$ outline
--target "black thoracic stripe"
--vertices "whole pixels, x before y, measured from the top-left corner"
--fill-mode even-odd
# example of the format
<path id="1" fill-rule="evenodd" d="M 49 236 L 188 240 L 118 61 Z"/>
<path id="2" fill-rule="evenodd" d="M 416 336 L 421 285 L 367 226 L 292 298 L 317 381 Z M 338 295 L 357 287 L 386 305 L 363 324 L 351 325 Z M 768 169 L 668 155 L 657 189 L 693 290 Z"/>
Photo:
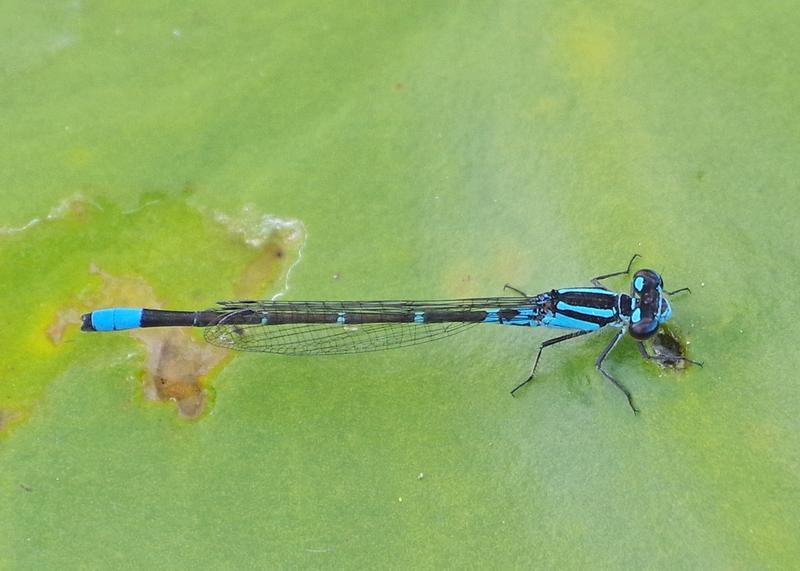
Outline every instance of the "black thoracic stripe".
<path id="1" fill-rule="evenodd" d="M 602 327 L 616 321 L 617 317 L 617 295 L 602 294 L 587 292 L 568 292 L 560 293 L 556 292 L 555 308 L 560 300 L 572 306 L 599 309 L 611 310 L 615 313 L 610 317 L 597 316 L 579 311 L 568 309 L 556 309 L 557 312 L 573 319 L 577 319 L 596 324 Z"/>
<path id="2" fill-rule="evenodd" d="M 518 315 L 519 311 L 512 309 L 503 309 L 497 312 L 500 318 L 501 322 L 511 320 Z"/>
<path id="3" fill-rule="evenodd" d="M 617 295 L 597 294 L 585 292 L 567 292 L 565 293 L 557 293 L 557 301 L 563 301 L 572 305 L 590 307 L 598 309 L 616 309 L 617 299 Z"/>
<path id="4" fill-rule="evenodd" d="M 630 317 L 632 313 L 631 304 L 631 297 L 622 293 L 619 298 L 619 310 L 621 315 L 626 317 Z"/>
<path id="5" fill-rule="evenodd" d="M 571 310 L 564 310 L 560 309 L 556 312 L 571 318 L 593 323 L 597 324 L 602 327 L 616 321 L 616 317 L 606 317 L 598 316 Z"/>

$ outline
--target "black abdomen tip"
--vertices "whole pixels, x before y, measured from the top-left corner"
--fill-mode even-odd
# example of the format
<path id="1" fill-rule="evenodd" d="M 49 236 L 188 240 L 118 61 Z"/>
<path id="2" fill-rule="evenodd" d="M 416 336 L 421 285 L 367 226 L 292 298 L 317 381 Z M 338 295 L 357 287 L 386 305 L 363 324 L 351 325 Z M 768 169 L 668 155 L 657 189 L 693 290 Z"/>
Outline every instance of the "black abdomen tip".
<path id="1" fill-rule="evenodd" d="M 96 331 L 92 323 L 92 313 L 82 314 L 81 321 L 82 319 L 81 330 L 84 331 Z"/>

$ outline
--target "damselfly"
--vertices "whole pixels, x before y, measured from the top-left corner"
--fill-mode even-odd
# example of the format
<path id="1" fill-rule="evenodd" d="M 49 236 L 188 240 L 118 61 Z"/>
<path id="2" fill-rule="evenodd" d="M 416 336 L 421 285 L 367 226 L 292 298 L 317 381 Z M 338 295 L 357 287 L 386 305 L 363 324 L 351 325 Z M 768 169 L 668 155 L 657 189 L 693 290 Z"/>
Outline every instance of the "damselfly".
<path id="1" fill-rule="evenodd" d="M 678 359 L 701 365 L 684 357 L 665 356 L 648 353 L 643 341 L 653 336 L 671 316 L 671 307 L 666 297 L 690 289 L 664 290 L 661 276 L 653 270 L 641 269 L 634 274 L 629 293 L 616 293 L 605 287 L 601 280 L 628 274 L 638 254 L 633 256 L 625 270 L 602 275 L 590 280 L 594 287 L 576 287 L 555 289 L 533 296 L 506 284 L 518 296 L 429 301 L 270 301 L 255 300 L 222 301 L 214 308 L 201 311 L 170 311 L 140 308 L 114 308 L 97 310 L 82 316 L 82 331 L 108 331 L 147 327 L 190 326 L 205 328 L 204 338 L 212 344 L 236 350 L 296 355 L 318 355 L 367 352 L 414 345 L 450 336 L 480 323 L 534 327 L 543 326 L 574 331 L 540 343 L 528 376 L 511 391 L 512 395 L 533 379 L 544 348 L 609 327 L 618 328 L 617 332 L 596 360 L 596 369 L 624 393 L 632 410 L 638 412 L 628 389 L 603 368 L 604 360 L 626 332 L 635 338 L 642 357 L 664 363 Z"/>

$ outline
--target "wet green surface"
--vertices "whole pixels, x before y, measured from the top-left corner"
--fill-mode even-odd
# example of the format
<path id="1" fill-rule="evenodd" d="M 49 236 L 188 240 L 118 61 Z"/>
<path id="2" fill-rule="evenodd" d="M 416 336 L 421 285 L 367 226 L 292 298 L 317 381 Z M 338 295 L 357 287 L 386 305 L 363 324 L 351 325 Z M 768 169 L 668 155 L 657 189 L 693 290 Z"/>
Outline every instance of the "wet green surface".
<path id="1" fill-rule="evenodd" d="M 292 3 L 231 7 L 217 2 L 187 5 L 55 3 L 45 6 L 14 2 L 2 9 L 0 124 L 5 125 L 0 177 L 0 261 L 5 328 L 0 329 L 0 564 L 12 568 L 130 565 L 137 567 L 522 567 L 791 567 L 800 555 L 797 355 L 798 179 L 798 45 L 792 4 L 735 8 L 723 3 L 652 8 L 621 4 L 595 9 L 576 3 L 453 5 L 354 3 L 299 8 Z M 79 334 L 75 322 L 80 311 L 110 303 L 200 307 L 229 296 L 274 296 L 289 277 L 287 298 L 428 298 L 499 294 L 506 281 L 530 291 L 584 283 L 590 276 L 621 268 L 634 250 L 663 274 L 668 288 L 691 286 L 693 293 L 674 302 L 673 331 L 706 366 L 668 372 L 641 360 L 632 342 L 621 343 L 607 365 L 632 390 L 643 413 L 634 418 L 621 395 L 594 371 L 593 361 L 607 341 L 603 334 L 550 350 L 537 381 L 512 400 L 507 393 L 525 374 L 532 351 L 548 332 L 486 328 L 426 346 L 378 354 L 305 359 L 260 355 L 222 357 L 208 370 L 177 369 L 207 396 L 198 415 L 181 415 L 172 403 L 149 399 L 145 380 L 158 346 L 125 334 Z"/>

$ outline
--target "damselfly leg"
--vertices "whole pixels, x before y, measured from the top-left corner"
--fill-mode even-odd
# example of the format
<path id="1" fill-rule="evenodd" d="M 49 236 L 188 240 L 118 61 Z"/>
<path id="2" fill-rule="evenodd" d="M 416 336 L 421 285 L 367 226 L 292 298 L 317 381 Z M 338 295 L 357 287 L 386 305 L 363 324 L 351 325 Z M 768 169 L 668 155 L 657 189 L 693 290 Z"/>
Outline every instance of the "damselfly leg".
<path id="1" fill-rule="evenodd" d="M 558 337 L 547 340 L 540 344 L 536 357 L 533 362 L 533 364 L 528 377 L 511 391 L 511 395 L 514 396 L 516 391 L 523 387 L 533 379 L 539 361 L 544 348 L 571 339 L 584 335 L 593 331 L 582 330 Z"/>
<path id="2" fill-rule="evenodd" d="M 634 254 L 630 260 L 627 266 L 626 270 L 611 273 L 595 277 L 590 282 L 597 287 L 607 289 L 605 285 L 601 281 L 601 280 L 622 275 L 629 275 L 632 265 L 636 258 L 641 256 L 638 254 Z"/>
<path id="3" fill-rule="evenodd" d="M 613 349 L 625 333 L 625 329 L 621 329 L 599 356 L 596 362 L 596 368 L 601 373 L 619 389 L 624 393 L 634 414 L 638 414 L 639 410 L 635 406 L 633 402 L 632 396 L 628 389 L 617 380 L 602 367 L 604 360 Z"/>
<path id="4" fill-rule="evenodd" d="M 671 296 L 685 291 L 686 292 L 691 293 L 691 292 L 690 288 L 686 287 L 682 288 L 681 288 L 671 291 L 663 291 L 664 294 Z"/>
<path id="5" fill-rule="evenodd" d="M 515 292 L 526 298 L 530 297 L 526 294 L 526 293 L 519 289 L 509 284 L 505 284 L 504 289 L 505 290 L 507 289 Z"/>

